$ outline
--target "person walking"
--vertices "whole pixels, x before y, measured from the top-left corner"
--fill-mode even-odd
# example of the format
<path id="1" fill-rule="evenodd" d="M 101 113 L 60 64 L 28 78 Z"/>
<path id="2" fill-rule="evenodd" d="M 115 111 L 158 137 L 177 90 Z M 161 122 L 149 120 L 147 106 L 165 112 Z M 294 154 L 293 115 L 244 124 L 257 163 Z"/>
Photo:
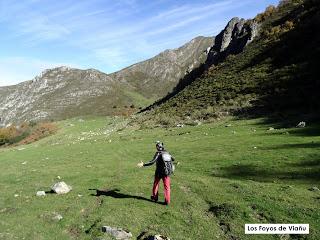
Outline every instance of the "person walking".
<path id="1" fill-rule="evenodd" d="M 156 168 L 154 178 L 154 182 L 153 184 L 151 200 L 155 201 L 156 203 L 158 200 L 159 181 L 162 179 L 164 185 L 165 205 L 169 205 L 171 196 L 170 195 L 170 176 L 173 172 L 174 170 L 174 166 L 172 162 L 175 160 L 164 148 L 164 144 L 162 142 L 158 141 L 156 143 L 156 148 L 157 150 L 152 160 L 146 163 L 140 162 L 137 166 L 141 168 L 142 167 L 150 166 L 156 163 Z"/>

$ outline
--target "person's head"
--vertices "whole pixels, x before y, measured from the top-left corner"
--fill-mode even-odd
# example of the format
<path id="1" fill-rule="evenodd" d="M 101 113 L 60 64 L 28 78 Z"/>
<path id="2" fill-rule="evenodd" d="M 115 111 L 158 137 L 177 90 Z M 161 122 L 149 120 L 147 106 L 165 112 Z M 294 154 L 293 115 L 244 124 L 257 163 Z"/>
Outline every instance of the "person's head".
<path id="1" fill-rule="evenodd" d="M 158 151 L 163 151 L 164 149 L 164 144 L 162 142 L 158 141 L 156 141 L 156 147 Z"/>

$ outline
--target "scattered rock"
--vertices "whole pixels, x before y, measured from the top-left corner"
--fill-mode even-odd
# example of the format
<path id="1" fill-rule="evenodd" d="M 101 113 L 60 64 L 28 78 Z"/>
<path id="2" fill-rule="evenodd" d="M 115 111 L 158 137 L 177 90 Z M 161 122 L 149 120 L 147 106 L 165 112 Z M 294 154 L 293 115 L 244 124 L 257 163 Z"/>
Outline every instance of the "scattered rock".
<path id="1" fill-rule="evenodd" d="M 52 220 L 57 221 L 59 221 L 63 219 L 63 216 L 57 213 L 53 213 Z"/>
<path id="2" fill-rule="evenodd" d="M 161 235 L 155 235 L 155 240 L 170 240 L 169 237 L 168 237 Z"/>
<path id="3" fill-rule="evenodd" d="M 273 127 L 269 127 L 268 131 L 271 131 L 275 130 Z"/>
<path id="4" fill-rule="evenodd" d="M 225 127 L 231 127 L 232 125 L 233 124 L 229 124 L 225 125 Z"/>
<path id="5" fill-rule="evenodd" d="M 60 176 L 56 176 L 58 177 L 56 178 L 60 180 L 62 178 Z"/>
<path id="6" fill-rule="evenodd" d="M 19 194 L 14 194 L 14 197 L 19 197 Z"/>
<path id="7" fill-rule="evenodd" d="M 320 191 L 318 187 L 315 186 L 310 188 L 307 190 L 314 191 Z"/>
<path id="8" fill-rule="evenodd" d="M 176 127 L 180 127 L 183 128 L 185 126 L 182 124 L 177 124 Z"/>
<path id="9" fill-rule="evenodd" d="M 281 186 L 282 191 L 283 190 L 291 189 L 294 188 L 290 185 L 284 185 L 286 186 Z"/>
<path id="10" fill-rule="evenodd" d="M 23 162 L 20 164 L 24 165 L 27 164 L 27 161 Z"/>
<path id="11" fill-rule="evenodd" d="M 158 235 L 149 235 L 148 232 L 143 232 L 138 236 L 137 240 L 169 240 L 171 239 L 167 237 L 162 235 L 156 234 Z"/>
<path id="12" fill-rule="evenodd" d="M 45 196 L 46 195 L 45 191 L 37 191 L 36 196 Z"/>
<path id="13" fill-rule="evenodd" d="M 52 191 L 53 191 L 58 194 L 63 194 L 67 193 L 72 190 L 72 187 L 67 185 L 65 182 L 59 182 L 55 184 L 51 187 Z"/>
<path id="14" fill-rule="evenodd" d="M 20 148 L 16 150 L 21 151 L 25 149 L 26 148 Z"/>
<path id="15" fill-rule="evenodd" d="M 124 230 L 120 228 L 118 228 L 107 226 L 103 226 L 102 228 L 102 232 L 108 233 L 114 237 L 119 240 L 126 240 L 131 238 L 132 237 L 132 233 L 128 231 Z"/>
<path id="16" fill-rule="evenodd" d="M 84 122 L 84 120 L 83 119 L 79 119 L 78 122 Z"/>
<path id="17" fill-rule="evenodd" d="M 302 121 L 298 123 L 296 127 L 298 128 L 302 128 L 306 127 L 306 122 Z"/>
<path id="18" fill-rule="evenodd" d="M 257 147 L 255 146 L 252 148 L 257 149 Z"/>

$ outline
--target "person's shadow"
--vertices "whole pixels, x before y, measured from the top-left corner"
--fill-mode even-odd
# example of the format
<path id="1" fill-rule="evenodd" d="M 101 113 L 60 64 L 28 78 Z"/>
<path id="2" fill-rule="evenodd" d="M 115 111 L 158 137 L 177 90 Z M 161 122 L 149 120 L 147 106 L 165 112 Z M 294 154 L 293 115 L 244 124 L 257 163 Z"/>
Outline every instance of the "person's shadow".
<path id="1" fill-rule="evenodd" d="M 92 196 L 97 196 L 95 197 L 104 196 L 111 197 L 119 199 L 123 199 L 130 198 L 135 199 L 142 200 L 150 202 L 155 202 L 150 199 L 140 196 L 131 195 L 123 193 L 121 193 L 119 189 L 104 190 L 94 189 L 87 189 L 89 190 L 93 190 L 97 192 L 94 194 L 89 194 Z M 164 205 L 164 203 L 160 202 L 156 202 L 159 204 Z"/>

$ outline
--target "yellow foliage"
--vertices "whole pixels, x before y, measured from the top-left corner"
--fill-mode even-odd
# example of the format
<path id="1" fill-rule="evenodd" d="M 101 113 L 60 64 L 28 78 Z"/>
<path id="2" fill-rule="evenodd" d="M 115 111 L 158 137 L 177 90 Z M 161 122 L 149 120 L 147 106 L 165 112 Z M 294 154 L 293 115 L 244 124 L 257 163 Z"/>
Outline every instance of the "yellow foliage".
<path id="1" fill-rule="evenodd" d="M 271 5 L 269 6 L 268 6 L 264 12 L 259 14 L 255 17 L 255 21 L 260 22 L 264 21 L 265 20 L 269 17 L 275 12 L 277 11 L 277 8 L 275 6 Z"/>

